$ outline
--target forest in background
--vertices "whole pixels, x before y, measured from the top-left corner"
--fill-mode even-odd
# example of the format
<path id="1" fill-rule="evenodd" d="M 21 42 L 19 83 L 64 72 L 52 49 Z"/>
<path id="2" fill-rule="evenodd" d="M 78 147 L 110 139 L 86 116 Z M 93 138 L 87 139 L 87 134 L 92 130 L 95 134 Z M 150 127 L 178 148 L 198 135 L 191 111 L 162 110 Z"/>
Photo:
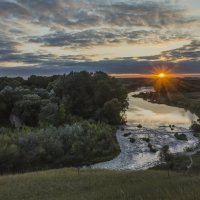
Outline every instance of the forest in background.
<path id="1" fill-rule="evenodd" d="M 55 76 L 50 77 L 32 76 L 26 80 L 20 77 L 12 78 L 4 77 L 0 78 L 0 173 L 6 173 L 44 169 L 86 165 L 110 159 L 119 153 L 119 147 L 116 141 L 116 125 L 120 125 L 125 123 L 125 111 L 128 105 L 127 98 L 127 90 L 118 80 L 102 72 L 90 73 L 84 71 L 82 72 L 73 72 L 67 75 Z"/>
<path id="2" fill-rule="evenodd" d="M 102 72 L 98 72 L 93 74 L 84 71 L 77 73 L 72 72 L 68 75 L 56 76 L 49 77 L 35 76 L 34 75 L 25 80 L 21 77 L 11 78 L 4 77 L 0 78 L 0 124 L 4 126 L 11 126 L 15 127 L 28 126 L 32 127 L 53 125 L 58 126 L 67 123 L 71 123 L 80 119 L 90 119 L 98 122 L 102 122 L 113 125 L 123 124 L 125 121 L 124 113 L 128 105 L 127 98 L 127 90 L 120 84 L 118 80 Z"/>

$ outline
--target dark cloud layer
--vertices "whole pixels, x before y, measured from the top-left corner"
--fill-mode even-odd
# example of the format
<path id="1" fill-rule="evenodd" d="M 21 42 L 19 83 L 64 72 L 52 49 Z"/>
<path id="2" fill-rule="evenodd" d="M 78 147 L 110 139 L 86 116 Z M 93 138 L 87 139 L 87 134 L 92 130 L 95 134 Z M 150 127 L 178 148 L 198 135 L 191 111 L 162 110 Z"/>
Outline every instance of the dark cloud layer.
<path id="1" fill-rule="evenodd" d="M 80 63 L 70 62 L 66 62 L 62 64 L 61 66 L 59 62 L 59 67 L 57 67 L 50 65 L 45 65 L 40 67 L 36 66 L 30 67 L 18 67 L 10 68 L 0 67 L 1 72 L 0 76 L 29 76 L 33 74 L 38 75 L 46 75 L 61 74 L 68 73 L 72 71 L 79 71 L 86 70 L 90 72 L 101 71 L 103 71 L 112 74 L 131 74 L 129 73 L 145 74 L 152 73 L 156 65 L 157 66 L 159 67 L 165 65 L 166 67 L 166 63 L 160 62 L 150 62 L 142 61 L 144 62 L 139 62 L 135 60 L 124 58 L 125 59 L 117 60 L 111 60 L 95 62 L 84 62 Z M 183 73 L 187 74 L 194 73 L 199 73 L 199 62 L 192 61 L 188 61 L 186 62 L 182 62 L 178 64 L 171 63 L 167 63 L 167 65 L 168 69 L 174 73 Z"/>
<path id="2" fill-rule="evenodd" d="M 184 15 L 186 11 L 182 8 L 175 7 L 167 1 L 161 3 L 148 1 L 139 3 L 126 1 L 117 2 L 113 1 L 115 3 L 106 4 L 101 1 L 73 0 L 19 0 L 13 3 L 4 1 L 0 3 L 0 11 L 1 15 L 6 15 L 10 14 L 16 17 L 24 17 L 24 15 L 31 16 L 36 19 L 41 23 L 54 23 L 61 24 L 65 26 L 83 27 L 90 26 L 99 26 L 103 24 L 118 26 L 149 26 L 158 27 L 175 24 L 177 25 L 180 24 L 182 25 L 194 22 L 198 19 L 192 18 L 187 19 Z"/>
<path id="3" fill-rule="evenodd" d="M 53 34 L 46 35 L 42 37 L 31 38 L 29 41 L 32 42 L 41 43 L 48 46 L 56 46 L 77 47 L 82 47 L 96 45 L 101 45 L 113 43 L 118 43 L 124 41 L 129 41 L 139 40 L 140 38 L 145 39 L 143 38 L 147 37 L 152 34 L 152 31 L 129 31 L 111 30 L 103 31 L 91 30 L 87 30 L 85 31 L 81 31 L 74 33 L 57 32 Z"/>
<path id="4" fill-rule="evenodd" d="M 17 52 L 16 47 L 18 44 L 17 42 L 11 41 L 11 39 L 7 37 L 3 34 L 0 31 L 0 58 L 4 55 L 9 55 L 13 53 L 16 53 Z"/>
<path id="5" fill-rule="evenodd" d="M 18 17 L 23 17 L 29 15 L 29 11 L 24 7 L 14 2 L 12 2 L 0 1 L 0 16 L 8 16 L 12 15 Z"/>

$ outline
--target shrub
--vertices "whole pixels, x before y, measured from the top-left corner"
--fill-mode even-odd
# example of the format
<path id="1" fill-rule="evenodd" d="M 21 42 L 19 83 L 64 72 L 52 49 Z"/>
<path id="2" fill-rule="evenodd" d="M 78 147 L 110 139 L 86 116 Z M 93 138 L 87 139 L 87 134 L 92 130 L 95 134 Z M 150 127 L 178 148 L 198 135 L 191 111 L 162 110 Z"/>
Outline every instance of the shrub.
<path id="1" fill-rule="evenodd" d="M 180 134 L 176 133 L 175 135 L 176 139 L 180 140 L 187 141 L 187 136 L 184 134 Z"/>
<path id="2" fill-rule="evenodd" d="M 131 135 L 131 132 L 127 133 L 123 133 L 125 134 L 122 136 L 127 137 Z"/>
<path id="3" fill-rule="evenodd" d="M 35 169 L 56 168 L 70 166 L 77 166 L 95 163 L 95 162 L 104 161 L 118 154 L 119 148 L 115 136 L 115 129 L 108 125 L 104 124 L 83 121 L 72 125 L 66 125 L 58 127 L 58 128 L 51 126 L 44 128 L 32 128 L 16 129 L 14 133 L 11 129 L 1 129 L 0 140 L 0 173 L 9 172 L 30 171 Z"/>
<path id="4" fill-rule="evenodd" d="M 148 138 L 142 138 L 142 140 L 148 143 L 150 142 L 150 139 Z"/>
<path id="5" fill-rule="evenodd" d="M 188 147 L 184 149 L 186 153 L 187 152 L 193 152 L 195 150 L 193 148 L 189 147 Z"/>
<path id="6" fill-rule="evenodd" d="M 128 140 L 132 143 L 135 143 L 135 138 L 131 138 Z"/>
<path id="7" fill-rule="evenodd" d="M 158 151 L 158 150 L 153 147 L 151 143 L 149 143 L 148 146 L 150 150 L 150 152 L 155 153 Z"/>
<path id="8" fill-rule="evenodd" d="M 141 128 L 142 128 L 142 125 L 140 124 L 136 127 Z"/>

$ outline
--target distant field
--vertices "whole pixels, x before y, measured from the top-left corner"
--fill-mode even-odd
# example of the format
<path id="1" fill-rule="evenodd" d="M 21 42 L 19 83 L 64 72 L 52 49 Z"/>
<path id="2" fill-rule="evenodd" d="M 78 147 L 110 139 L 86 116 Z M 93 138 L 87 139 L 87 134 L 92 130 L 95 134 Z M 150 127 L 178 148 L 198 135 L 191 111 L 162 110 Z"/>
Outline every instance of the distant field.
<path id="1" fill-rule="evenodd" d="M 53 170 L 41 172 L 22 174 L 24 175 L 13 175 L 0 177 L 0 199 L 3 200 L 144 200 L 142 199 L 153 200 L 161 199 L 170 200 L 196 200 L 200 199 L 200 175 L 185 175 L 182 173 L 172 173 L 169 178 L 166 171 L 156 171 L 152 170 L 136 172 L 120 172 L 96 170 L 89 170 L 81 171 L 79 176 L 76 169 L 62 169 L 60 170 Z"/>

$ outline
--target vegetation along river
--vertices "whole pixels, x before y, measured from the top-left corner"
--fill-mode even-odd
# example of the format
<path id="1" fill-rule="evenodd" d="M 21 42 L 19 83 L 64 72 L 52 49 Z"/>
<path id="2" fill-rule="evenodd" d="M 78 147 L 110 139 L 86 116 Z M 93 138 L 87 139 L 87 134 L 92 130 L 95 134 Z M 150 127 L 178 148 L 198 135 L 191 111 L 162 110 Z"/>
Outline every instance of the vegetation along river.
<path id="1" fill-rule="evenodd" d="M 133 95 L 141 92 L 145 92 L 152 91 L 152 88 L 140 88 L 135 92 L 129 93 L 129 107 L 126 114 L 127 116 L 127 125 L 117 131 L 116 136 L 117 136 L 117 140 L 120 146 L 121 152 L 116 158 L 110 161 L 106 162 L 100 163 L 93 165 L 93 168 L 98 168 L 116 170 L 142 170 L 150 168 L 157 165 L 161 163 L 160 152 L 162 148 L 167 145 L 169 146 L 169 150 L 172 154 L 176 154 L 185 152 L 188 148 L 193 149 L 197 147 L 199 142 L 197 138 L 193 136 L 193 132 L 190 128 L 192 122 L 197 120 L 197 116 L 188 111 L 181 108 L 173 107 L 161 104 L 154 104 L 144 100 L 140 98 L 133 97 Z M 180 134 L 184 134 L 186 140 L 177 139 L 177 135 L 182 135 Z"/>

